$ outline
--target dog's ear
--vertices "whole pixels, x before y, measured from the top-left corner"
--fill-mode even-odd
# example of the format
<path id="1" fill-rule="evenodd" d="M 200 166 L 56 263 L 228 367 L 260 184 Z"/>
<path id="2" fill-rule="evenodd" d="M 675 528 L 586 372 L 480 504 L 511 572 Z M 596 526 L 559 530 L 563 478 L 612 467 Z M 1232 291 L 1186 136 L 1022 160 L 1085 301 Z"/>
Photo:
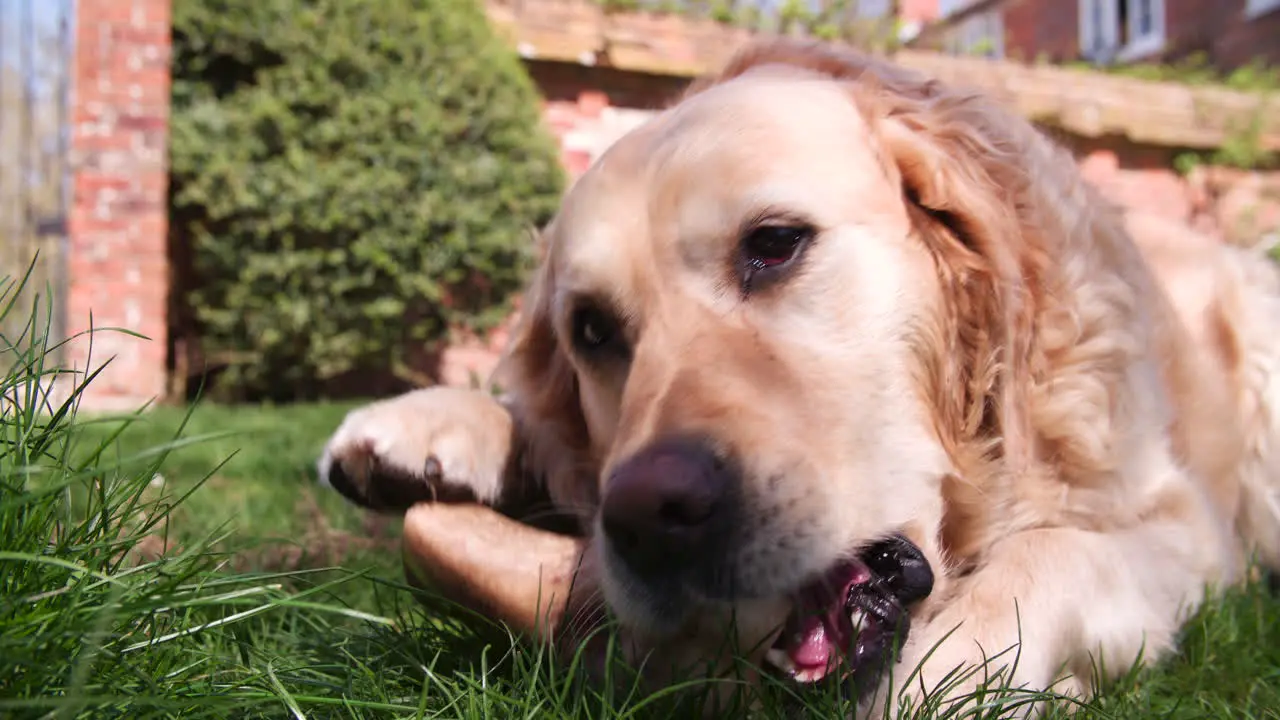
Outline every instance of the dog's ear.
<path id="1" fill-rule="evenodd" d="M 1017 137 L 1020 127 L 983 98 L 942 92 L 935 84 L 921 79 L 916 87 L 898 81 L 873 94 L 872 121 L 899 181 L 916 233 L 934 255 L 946 306 L 941 337 L 947 344 L 931 382 L 933 399 L 953 440 L 967 444 L 998 438 L 1000 455 L 1015 473 L 1031 461 L 1032 446 L 1029 410 L 1030 360 L 1036 317 L 1042 310 L 1041 269 L 1047 256 L 1039 230 L 1024 223 L 1023 209 L 1029 202 L 1026 167 L 1013 160 L 1028 149 Z"/>
<path id="2" fill-rule="evenodd" d="M 1025 172 L 1014 161 L 1017 142 L 1000 131 L 1005 120 L 978 99 L 947 95 L 924 85 L 915 88 L 901 86 L 879 96 L 893 105 L 872 117 L 892 175 L 897 175 L 916 236 L 933 255 L 944 304 L 935 326 L 923 328 L 917 355 L 921 360 L 921 393 L 934 414 L 937 430 L 959 471 L 943 481 L 947 510 L 942 529 L 943 541 L 953 559 L 973 558 L 987 542 L 982 529 L 992 527 L 989 483 L 1001 484 L 1029 470 L 1035 449 L 1032 426 L 1032 351 L 1037 318 L 1045 309 L 1040 277 L 1045 255 L 1037 229 L 1025 226 L 1020 210 L 1028 202 Z"/>
<path id="3" fill-rule="evenodd" d="M 594 460 L 588 426 L 581 406 L 577 375 L 556 332 L 553 314 L 556 273 L 551 248 L 543 248 L 541 261 L 523 297 L 518 320 L 495 376 L 507 395 L 507 404 L 514 414 L 521 439 L 526 445 L 523 453 L 524 471 L 542 481 L 556 508 L 579 515 L 579 524 L 585 528 L 590 521 L 597 498 L 597 464 Z"/>

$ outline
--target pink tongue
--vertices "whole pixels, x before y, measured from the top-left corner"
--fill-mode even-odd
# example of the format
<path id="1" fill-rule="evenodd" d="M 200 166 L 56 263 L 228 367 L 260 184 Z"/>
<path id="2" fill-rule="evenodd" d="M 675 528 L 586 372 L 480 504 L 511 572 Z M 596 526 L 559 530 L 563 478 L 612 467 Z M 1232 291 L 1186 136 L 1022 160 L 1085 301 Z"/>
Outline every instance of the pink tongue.
<path id="1" fill-rule="evenodd" d="M 826 629 L 821 618 L 813 615 L 803 619 L 799 632 L 795 635 L 800 641 L 792 646 L 789 653 L 791 661 L 800 669 L 808 669 L 827 668 L 830 657 L 831 646 L 826 637 Z"/>
<path id="2" fill-rule="evenodd" d="M 870 576 L 870 570 L 858 561 L 850 560 L 837 565 L 821 578 L 802 589 L 795 609 L 784 632 L 785 641 L 784 648 L 796 671 L 808 675 L 807 680 L 819 679 L 838 661 L 842 653 L 840 649 L 848 646 L 851 638 L 846 636 L 845 627 L 849 624 L 844 601 L 852 585 L 866 581 Z"/>

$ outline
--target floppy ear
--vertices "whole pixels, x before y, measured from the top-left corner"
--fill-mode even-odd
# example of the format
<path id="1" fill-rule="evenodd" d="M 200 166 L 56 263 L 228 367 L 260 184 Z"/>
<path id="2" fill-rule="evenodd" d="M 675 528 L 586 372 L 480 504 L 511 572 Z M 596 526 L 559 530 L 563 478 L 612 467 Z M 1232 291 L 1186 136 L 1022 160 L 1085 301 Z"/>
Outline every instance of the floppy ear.
<path id="1" fill-rule="evenodd" d="M 1041 311 L 1041 268 L 1046 253 L 1035 230 L 1024 225 L 1018 209 L 1026 203 L 1026 174 L 1010 158 L 1019 151 L 1016 140 L 1003 135 L 1000 127 L 1005 118 L 977 98 L 943 95 L 923 86 L 913 93 L 892 93 L 887 101 L 893 105 L 875 123 L 892 166 L 900 176 L 904 194 L 917 234 L 934 255 L 946 306 L 942 336 L 947 345 L 933 379 L 933 399 L 954 442 L 968 444 L 999 439 L 998 449 L 1007 469 L 1019 471 L 1031 462 L 1032 446 L 1029 406 L 1030 360 L 1036 315 Z"/>
<path id="2" fill-rule="evenodd" d="M 557 336 L 552 316 L 555 281 L 554 264 L 547 253 L 543 258 L 524 296 L 519 319 L 495 377 L 508 395 L 507 404 L 514 416 L 524 448 L 522 455 L 525 472 L 541 480 L 557 509 L 575 515 L 583 532 L 587 532 L 598 500 L 597 473 L 588 427 L 582 410 L 576 373 Z"/>

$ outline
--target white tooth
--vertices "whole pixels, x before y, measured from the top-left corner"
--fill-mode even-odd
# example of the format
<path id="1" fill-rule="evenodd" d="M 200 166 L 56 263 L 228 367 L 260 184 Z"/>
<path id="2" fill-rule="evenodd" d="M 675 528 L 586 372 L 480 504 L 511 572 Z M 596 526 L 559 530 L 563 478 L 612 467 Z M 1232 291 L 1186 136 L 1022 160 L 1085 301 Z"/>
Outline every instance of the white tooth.
<path id="1" fill-rule="evenodd" d="M 807 669 L 794 674 L 794 678 L 797 682 L 804 683 L 813 683 L 823 678 L 826 674 L 824 670 L 818 669 Z"/>
<path id="2" fill-rule="evenodd" d="M 765 660 L 780 670 L 790 675 L 795 675 L 795 667 L 786 652 L 778 648 L 772 648 L 766 652 Z"/>
<path id="3" fill-rule="evenodd" d="M 850 614 L 850 621 L 855 634 L 861 631 L 868 618 L 866 612 L 860 608 L 854 608 Z"/>

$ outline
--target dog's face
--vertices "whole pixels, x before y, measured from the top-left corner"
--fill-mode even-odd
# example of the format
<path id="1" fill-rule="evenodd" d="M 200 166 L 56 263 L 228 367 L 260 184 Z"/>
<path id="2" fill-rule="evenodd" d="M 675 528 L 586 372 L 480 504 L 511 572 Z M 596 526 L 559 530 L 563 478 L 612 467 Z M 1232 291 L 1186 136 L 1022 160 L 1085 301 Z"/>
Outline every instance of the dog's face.
<path id="1" fill-rule="evenodd" d="M 988 376 L 973 360 L 975 347 L 1000 335 L 972 319 L 980 310 L 957 287 L 983 298 L 986 262 L 927 207 L 949 173 L 943 145 L 912 146 L 902 121 L 862 106 L 847 83 L 794 68 L 765 65 L 698 92 L 615 144 L 573 187 L 546 233 L 547 251 L 512 357 L 523 366 L 525 395 L 534 403 L 541 383 L 541 416 L 562 416 L 559 438 L 577 437 L 576 466 L 592 468 L 595 493 L 562 493 L 599 501 L 594 526 L 605 598 L 624 625 L 645 638 L 676 637 L 711 618 L 734 618 L 740 650 L 777 637 L 798 677 L 819 678 L 865 616 L 849 598 L 876 573 L 860 553 L 877 541 L 906 534 L 937 563 L 945 478 L 951 470 L 958 425 L 982 425 L 991 401 L 962 389 Z M 938 402 L 937 391 L 954 380 L 950 394 L 968 402 Z M 958 318 L 958 301 L 971 315 L 967 323 Z M 898 599 L 918 599 L 919 586 Z"/>
<path id="2" fill-rule="evenodd" d="M 938 312 L 939 289 L 928 251 L 914 236 L 899 184 L 887 175 L 872 134 L 849 97 L 835 83 L 775 76 L 751 76 L 708 90 L 615 147 L 576 187 L 549 233 L 556 271 L 553 321 L 576 373 L 590 437 L 605 458 L 600 479 L 607 498 L 610 480 L 627 460 L 665 440 L 679 437 L 706 444 L 733 477 L 726 525 L 738 536 L 718 550 L 718 575 L 691 574 L 682 584 L 695 596 L 767 598 L 788 593 L 868 541 L 901 529 L 938 497 L 936 482 L 945 468 L 928 411 L 918 394 L 915 328 L 927 327 Z M 637 586 L 624 562 L 610 563 L 618 604 L 648 622 L 663 622 L 657 607 L 674 601 Z"/>

